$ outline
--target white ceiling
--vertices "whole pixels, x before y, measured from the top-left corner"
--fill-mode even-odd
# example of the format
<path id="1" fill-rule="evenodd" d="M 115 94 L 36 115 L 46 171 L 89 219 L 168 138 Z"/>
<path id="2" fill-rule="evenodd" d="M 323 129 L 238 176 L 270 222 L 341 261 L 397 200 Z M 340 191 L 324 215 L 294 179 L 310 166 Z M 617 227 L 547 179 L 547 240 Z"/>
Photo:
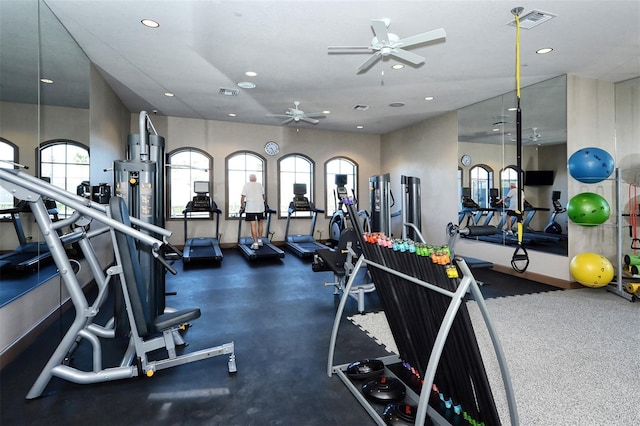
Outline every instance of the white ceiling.
<path id="1" fill-rule="evenodd" d="M 266 116 L 270 113 L 282 114 L 297 101 L 305 112 L 332 111 L 317 124 L 291 123 L 301 127 L 382 134 L 515 89 L 515 27 L 507 25 L 514 19 L 511 9 L 524 5 L 524 14 L 535 9 L 558 16 L 535 28 L 521 31 L 521 87 L 564 74 L 617 82 L 640 76 L 640 0 L 609 1 L 482 1 L 432 0 L 410 1 L 316 0 L 227 1 L 221 0 L 44 0 L 132 112 L 157 110 L 161 115 L 276 125 L 283 119 Z M 389 31 L 405 37 L 440 28 L 446 29 L 446 42 L 420 46 L 409 50 L 426 58 L 425 64 L 392 70 L 395 60 L 378 61 L 365 73 L 357 74 L 357 67 L 367 59 L 367 54 L 328 54 L 328 45 L 369 45 L 373 36 L 370 19 L 387 18 L 391 20 Z M 160 22 L 160 28 L 151 29 L 139 24 L 144 17 Z M 239 96 L 219 95 L 220 88 L 239 89 Z M 249 80 L 258 86 L 253 89 L 240 89 L 236 83 Z M 550 54 L 538 55 L 534 52 L 541 47 L 555 48 Z M 371 106 L 366 112 L 352 109 L 356 104 Z M 404 107 L 389 107 L 392 102 L 404 102 Z M 245 71 L 256 71 L 257 77 L 246 77 Z M 164 96 L 165 91 L 176 94 L 171 98 Z M 434 101 L 424 101 L 425 96 L 434 96 Z M 3 6 L 15 0 L 0 0 Z"/>

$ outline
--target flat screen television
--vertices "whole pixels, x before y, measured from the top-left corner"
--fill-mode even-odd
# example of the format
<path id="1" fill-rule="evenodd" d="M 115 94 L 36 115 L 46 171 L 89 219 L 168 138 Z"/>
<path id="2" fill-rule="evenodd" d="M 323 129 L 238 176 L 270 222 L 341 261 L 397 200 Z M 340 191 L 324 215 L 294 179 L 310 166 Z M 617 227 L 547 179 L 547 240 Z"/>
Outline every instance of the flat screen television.
<path id="1" fill-rule="evenodd" d="M 554 179 L 554 172 L 551 170 L 537 170 L 533 171 L 524 171 L 524 186 L 548 186 L 553 185 Z"/>

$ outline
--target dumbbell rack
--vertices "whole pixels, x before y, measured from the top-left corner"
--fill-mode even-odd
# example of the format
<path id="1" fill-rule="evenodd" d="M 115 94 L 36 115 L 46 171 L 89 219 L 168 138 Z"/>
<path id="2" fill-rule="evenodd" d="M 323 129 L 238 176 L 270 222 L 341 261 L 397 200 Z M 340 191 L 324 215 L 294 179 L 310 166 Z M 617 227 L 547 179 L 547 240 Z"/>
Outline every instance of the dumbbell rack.
<path id="1" fill-rule="evenodd" d="M 417 406 L 415 425 L 424 425 L 427 415 L 435 425 L 451 425 L 448 421 L 429 404 L 435 376 L 446 341 L 456 316 L 468 291 L 472 294 L 478 305 L 493 345 L 504 385 L 512 425 L 518 425 L 519 421 L 513 389 L 504 354 L 495 329 L 490 319 L 485 302 L 478 285 L 464 260 L 456 257 L 456 262 L 463 276 L 456 291 L 452 292 L 367 259 L 363 254 L 357 261 L 353 275 L 349 280 L 340 301 L 335 318 L 330 340 L 327 370 L 328 376 L 337 375 L 370 415 L 378 425 L 386 424 L 379 411 L 366 398 L 360 390 L 345 373 L 348 364 L 334 365 L 336 342 L 340 324 L 349 292 L 353 284 L 353 280 L 360 268 L 364 266 L 377 269 L 451 298 L 450 303 L 440 325 L 434 345 L 429 357 L 426 371 L 424 375 L 422 387 L 419 395 L 407 386 L 406 402 Z M 402 361 L 397 355 L 379 358 L 386 366 Z M 385 368 L 384 374 L 390 377 L 398 378 L 389 368 Z"/>

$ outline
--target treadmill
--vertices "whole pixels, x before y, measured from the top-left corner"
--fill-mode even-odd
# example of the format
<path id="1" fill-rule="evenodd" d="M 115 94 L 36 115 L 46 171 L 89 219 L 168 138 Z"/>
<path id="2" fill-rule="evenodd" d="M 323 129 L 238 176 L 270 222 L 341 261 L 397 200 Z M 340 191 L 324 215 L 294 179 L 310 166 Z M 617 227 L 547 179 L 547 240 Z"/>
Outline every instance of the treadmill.
<path id="1" fill-rule="evenodd" d="M 253 244 L 253 238 L 249 236 L 242 237 L 242 226 L 245 221 L 242 216 L 245 214 L 244 209 L 240 209 L 238 224 L 238 248 L 245 257 L 250 260 L 269 259 L 277 259 L 285 257 L 285 252 L 272 243 L 271 243 L 268 237 L 270 228 L 271 215 L 277 211 L 266 206 L 266 218 L 265 235 L 261 237 L 264 245 L 255 250 L 251 249 L 251 245 Z"/>
<path id="2" fill-rule="evenodd" d="M 184 219 L 184 235 L 185 243 L 183 251 L 183 267 L 192 262 L 218 262 L 222 261 L 223 257 L 219 243 L 219 219 L 221 211 L 216 204 L 208 194 L 210 193 L 209 182 L 205 181 L 194 181 L 194 191 L 196 194 L 183 211 Z M 216 228 L 215 237 L 200 237 L 188 238 L 188 220 L 192 214 L 197 212 L 215 213 L 215 218 Z"/>
<path id="3" fill-rule="evenodd" d="M 289 206 L 285 232 L 285 241 L 286 247 L 301 258 L 313 257 L 318 249 L 329 249 L 329 247 L 321 243 L 317 242 L 314 238 L 314 234 L 316 223 L 318 213 L 324 213 L 324 210 L 315 207 L 305 195 L 307 191 L 306 184 L 293 183 L 293 187 L 294 197 Z M 289 235 L 289 229 L 291 217 L 297 212 L 311 212 L 311 225 L 309 234 L 303 234 Z"/>
<path id="4" fill-rule="evenodd" d="M 2 272 L 11 271 L 23 271 L 34 272 L 41 266 L 45 265 L 52 262 L 51 254 L 46 242 L 28 242 L 25 234 L 20 215 L 22 213 L 32 213 L 27 201 L 21 200 L 15 207 L 7 209 L 0 210 L 0 214 L 8 214 L 11 220 L 18 238 L 19 245 L 12 252 L 6 253 L 0 256 L 0 269 Z M 43 200 L 50 216 L 53 222 L 59 221 L 57 205 L 54 200 L 44 198 Z M 78 240 L 77 236 L 68 235 L 61 240 L 65 245 L 70 244 Z"/>

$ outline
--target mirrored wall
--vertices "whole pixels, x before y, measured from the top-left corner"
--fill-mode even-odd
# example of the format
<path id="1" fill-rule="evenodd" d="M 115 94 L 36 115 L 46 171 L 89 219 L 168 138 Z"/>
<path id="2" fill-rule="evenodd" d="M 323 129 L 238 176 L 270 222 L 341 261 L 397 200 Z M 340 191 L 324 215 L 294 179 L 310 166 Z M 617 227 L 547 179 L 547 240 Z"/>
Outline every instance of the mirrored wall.
<path id="1" fill-rule="evenodd" d="M 460 196 L 459 217 L 460 226 L 489 225 L 496 227 L 496 234 L 482 239 L 487 242 L 505 245 L 517 245 L 517 237 L 509 233 L 508 221 L 504 213 L 505 206 L 499 201 L 508 194 L 510 183 L 517 183 L 520 179 L 524 190 L 524 197 L 529 204 L 525 209 L 523 241 L 528 250 L 537 250 L 567 256 L 567 217 L 564 210 L 567 202 L 567 114 L 567 81 L 564 75 L 521 89 L 522 133 L 521 176 L 517 172 L 516 115 L 517 99 L 515 91 L 463 108 L 458 113 L 459 166 L 458 191 Z"/>

